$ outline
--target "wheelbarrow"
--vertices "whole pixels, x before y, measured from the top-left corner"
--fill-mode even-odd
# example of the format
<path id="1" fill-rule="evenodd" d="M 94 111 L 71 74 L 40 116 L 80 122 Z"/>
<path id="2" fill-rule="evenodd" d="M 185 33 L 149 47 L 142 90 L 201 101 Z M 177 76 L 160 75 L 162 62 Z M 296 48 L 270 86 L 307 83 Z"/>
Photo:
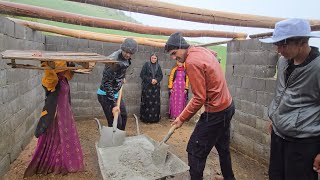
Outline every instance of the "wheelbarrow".
<path id="1" fill-rule="evenodd" d="M 161 179 L 188 171 L 189 170 L 189 166 L 170 151 L 167 152 L 167 157 L 164 165 L 159 166 L 155 165 L 152 160 L 152 153 L 158 143 L 151 138 L 145 135 L 137 133 L 140 134 L 136 136 L 126 137 L 124 142 L 122 146 L 99 148 L 96 142 L 96 146 L 99 164 L 102 176 L 104 180 L 142 180 Z M 138 125 L 136 130 L 139 130 Z"/>

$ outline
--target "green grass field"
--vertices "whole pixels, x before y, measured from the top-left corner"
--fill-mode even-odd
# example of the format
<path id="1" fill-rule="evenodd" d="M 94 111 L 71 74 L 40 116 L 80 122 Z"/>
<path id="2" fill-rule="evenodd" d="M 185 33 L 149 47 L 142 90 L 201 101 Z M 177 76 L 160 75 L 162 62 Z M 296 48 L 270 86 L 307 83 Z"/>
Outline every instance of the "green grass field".
<path id="1" fill-rule="evenodd" d="M 122 11 L 117 10 L 98 6 L 73 2 L 61 0 L 9 0 L 7 1 L 26 4 L 43 7 L 64 11 L 73 13 L 86 15 L 96 17 L 111 19 L 125 21 L 129 22 L 140 23 L 139 22 L 130 17 L 125 15 Z M 132 36 L 153 38 L 160 39 L 167 39 L 167 36 L 149 35 L 130 32 L 117 30 L 108 29 L 100 28 L 96 28 L 84 26 L 68 24 L 64 23 L 32 18 L 18 17 L 23 19 L 51 25 L 66 28 L 83 30 L 102 33 L 113 34 L 127 36 Z M 226 46 L 214 46 L 209 48 L 217 52 L 219 57 L 221 58 L 221 65 L 223 69 L 225 69 L 226 59 Z"/>

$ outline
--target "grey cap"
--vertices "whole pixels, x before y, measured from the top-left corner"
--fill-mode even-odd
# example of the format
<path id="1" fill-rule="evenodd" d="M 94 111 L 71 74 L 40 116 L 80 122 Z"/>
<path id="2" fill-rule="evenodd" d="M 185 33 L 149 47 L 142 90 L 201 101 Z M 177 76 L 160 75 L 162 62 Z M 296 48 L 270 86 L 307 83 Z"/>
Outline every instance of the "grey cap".
<path id="1" fill-rule="evenodd" d="M 132 54 L 136 53 L 137 49 L 138 49 L 138 45 L 136 41 L 134 39 L 130 38 L 126 38 L 122 44 L 121 46 L 121 50 L 126 51 L 124 52 L 132 53 Z"/>

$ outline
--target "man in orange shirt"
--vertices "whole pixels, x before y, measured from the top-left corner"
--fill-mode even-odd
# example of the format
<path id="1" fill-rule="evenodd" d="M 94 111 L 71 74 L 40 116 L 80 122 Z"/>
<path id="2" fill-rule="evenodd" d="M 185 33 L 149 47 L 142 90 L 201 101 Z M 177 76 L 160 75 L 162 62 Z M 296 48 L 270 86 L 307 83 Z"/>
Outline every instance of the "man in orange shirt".
<path id="1" fill-rule="evenodd" d="M 224 74 L 216 57 L 216 53 L 205 48 L 190 46 L 178 32 L 171 35 L 165 45 L 165 49 L 169 54 L 172 59 L 186 64 L 186 72 L 189 77 L 189 81 L 191 85 L 193 96 L 189 103 L 182 112 L 175 120 L 172 124 L 177 126 L 177 128 L 181 127 L 185 121 L 188 121 L 204 104 L 205 110 L 201 115 L 191 136 L 187 146 L 188 158 L 188 163 L 190 167 L 190 175 L 192 180 L 199 180 L 203 179 L 203 170 L 204 170 L 207 157 L 213 147 L 215 146 L 219 155 L 221 169 L 224 180 L 233 180 L 235 179 L 232 168 L 229 145 L 230 141 L 230 122 L 235 111 L 235 107 L 227 86 Z"/>

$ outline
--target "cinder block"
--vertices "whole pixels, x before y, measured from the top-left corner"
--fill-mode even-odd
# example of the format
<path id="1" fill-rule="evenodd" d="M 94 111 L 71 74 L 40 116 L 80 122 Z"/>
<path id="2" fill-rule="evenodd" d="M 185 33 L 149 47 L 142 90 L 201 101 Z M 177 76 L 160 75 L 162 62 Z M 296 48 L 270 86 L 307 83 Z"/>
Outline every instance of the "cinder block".
<path id="1" fill-rule="evenodd" d="M 256 102 L 257 98 L 257 92 L 258 91 L 249 89 L 241 88 L 236 88 L 236 97 L 240 99 L 241 100 L 245 100 L 251 102 Z"/>
<path id="2" fill-rule="evenodd" d="M 8 152 L 9 154 L 9 150 L 13 143 L 12 139 L 13 129 L 12 131 L 12 126 L 10 121 L 6 121 L 2 123 L 0 127 L 0 139 L 1 137 L 0 146 L 0 158 L 4 157 Z"/>
<path id="3" fill-rule="evenodd" d="M 5 49 L 5 39 L 4 36 L 6 36 L 0 33 L 0 51 L 6 50 Z"/>
<path id="4" fill-rule="evenodd" d="M 232 117 L 240 123 L 247 125 L 254 128 L 256 127 L 256 122 L 258 117 L 255 116 L 247 113 L 241 112 L 243 111 L 236 110 L 235 113 L 236 114 Z"/>
<path id="5" fill-rule="evenodd" d="M 138 51 L 141 52 L 150 53 L 150 55 L 148 56 L 150 56 L 152 52 L 162 52 L 160 51 L 154 51 L 158 49 L 154 48 L 156 47 L 150 46 L 139 45 L 138 47 Z M 159 48 L 158 50 L 160 50 Z"/>
<path id="6" fill-rule="evenodd" d="M 236 65 L 243 64 L 245 59 L 245 53 L 243 52 L 228 52 L 227 55 L 227 62 L 226 60 L 227 65 Z"/>
<path id="7" fill-rule="evenodd" d="M 36 31 L 33 30 L 29 28 L 25 28 L 26 38 L 26 40 L 31 41 L 35 40 L 34 39 L 34 36 Z"/>
<path id="8" fill-rule="evenodd" d="M 121 45 L 121 43 L 115 43 L 103 42 L 102 47 L 104 55 L 109 55 L 115 51 L 119 50 Z"/>
<path id="9" fill-rule="evenodd" d="M 227 43 L 227 50 L 228 54 L 230 52 L 235 52 L 240 51 L 240 41 L 238 40 L 234 40 Z"/>
<path id="10" fill-rule="evenodd" d="M 93 115 L 93 108 L 91 107 L 75 107 L 73 113 L 74 111 L 74 116 L 85 116 L 92 117 Z"/>
<path id="11" fill-rule="evenodd" d="M 34 42 L 43 43 L 44 44 L 46 40 L 45 41 L 45 36 L 41 33 L 43 32 L 37 31 L 35 31 L 34 36 L 33 42 L 34 40 Z"/>
<path id="12" fill-rule="evenodd" d="M 45 37 L 45 44 L 48 45 L 64 46 L 67 46 L 68 39 L 72 39 L 70 38 L 65 37 L 61 36 L 57 36 L 47 35 Z"/>
<path id="13" fill-rule="evenodd" d="M 255 104 L 255 115 L 259 117 L 260 118 L 266 119 L 267 120 L 269 119 L 267 114 L 268 110 L 268 108 L 266 106 L 258 104 Z"/>
<path id="14" fill-rule="evenodd" d="M 276 72 L 276 66 L 270 65 L 256 65 L 252 68 L 254 68 L 254 73 L 253 77 L 262 78 L 270 78 L 275 76 Z"/>
<path id="15" fill-rule="evenodd" d="M 83 82 L 78 82 L 77 87 L 77 91 L 85 91 L 85 83 Z"/>
<path id="16" fill-rule="evenodd" d="M 276 78 L 269 78 L 265 80 L 266 82 L 266 87 L 265 91 L 271 93 L 275 93 L 276 85 Z"/>
<path id="17" fill-rule="evenodd" d="M 226 76 L 226 80 L 228 85 L 231 85 L 235 87 L 241 87 L 242 79 L 242 77 L 240 76 L 234 76 L 233 74 L 227 73 Z"/>
<path id="18" fill-rule="evenodd" d="M 256 90 L 261 91 L 265 89 L 266 87 L 266 83 L 265 79 L 259 78 L 243 77 L 242 80 L 242 88 L 244 88 Z"/>
<path id="19" fill-rule="evenodd" d="M 239 104 L 240 102 L 240 108 L 238 105 L 237 108 L 238 109 L 243 112 L 247 113 L 254 114 L 255 110 L 255 103 L 254 103 L 247 101 L 238 99 Z"/>
<path id="20" fill-rule="evenodd" d="M 250 156 L 252 156 L 254 155 L 253 148 L 254 141 L 251 139 L 244 136 L 240 134 L 235 132 L 233 137 L 231 141 L 231 146 L 235 147 L 235 148 L 239 151 Z"/>
<path id="21" fill-rule="evenodd" d="M 17 49 L 18 45 L 19 47 L 18 41 L 14 38 L 10 36 L 6 35 L 5 37 L 4 35 L 4 42 L 5 40 L 4 48 L 5 50 L 10 49 Z"/>
<path id="22" fill-rule="evenodd" d="M 23 26 L 19 24 L 16 24 L 15 22 L 14 29 L 14 37 L 18 39 L 26 39 L 26 30 L 24 29 L 27 29 Z"/>
<path id="23" fill-rule="evenodd" d="M 13 37 L 14 37 L 14 22 L 4 17 L 0 17 L 0 33 Z"/>
<path id="24" fill-rule="evenodd" d="M 254 51 L 261 50 L 261 46 L 262 46 L 260 41 L 257 39 L 247 39 L 249 40 L 244 40 L 240 41 L 240 51 Z"/>
<path id="25" fill-rule="evenodd" d="M 7 172 L 8 170 L 9 172 L 10 166 L 10 155 L 8 154 L 1 159 L 0 160 L 0 178 L 4 176 Z"/>
<path id="26" fill-rule="evenodd" d="M 13 163 L 18 157 L 22 150 L 22 142 L 24 141 L 20 140 L 19 142 L 16 142 L 12 149 L 10 151 L 10 162 Z"/>
<path id="27" fill-rule="evenodd" d="M 233 96 L 233 101 L 236 108 L 236 109 L 241 111 L 241 100 L 237 98 L 234 98 Z"/>
<path id="28" fill-rule="evenodd" d="M 267 134 L 268 132 L 267 133 L 269 121 L 264 119 L 258 118 L 256 120 L 256 129 L 263 133 Z"/>
<path id="29" fill-rule="evenodd" d="M 278 54 L 274 52 L 266 51 L 246 51 L 244 55 L 245 56 L 244 61 L 243 63 L 247 65 L 271 65 L 275 66 L 277 63 L 278 58 Z"/>
<path id="30" fill-rule="evenodd" d="M 270 149 L 269 146 L 266 146 L 258 143 L 254 143 L 254 149 L 253 151 L 255 155 L 254 158 L 258 160 L 259 160 L 260 163 L 267 164 L 267 163 L 269 160 Z"/>
<path id="31" fill-rule="evenodd" d="M 269 106 L 271 102 L 274 97 L 274 93 L 265 92 L 261 91 L 257 91 L 257 103 L 262 105 Z"/>
<path id="32" fill-rule="evenodd" d="M 240 123 L 239 126 L 239 134 L 241 134 L 243 136 L 253 140 L 254 142 L 258 143 L 262 143 L 263 135 L 263 133 L 262 133 L 253 127 Z"/>
<path id="33" fill-rule="evenodd" d="M 18 134 L 19 133 L 22 133 L 21 136 L 17 136 L 17 134 L 15 134 L 15 138 L 19 138 L 23 137 L 23 133 L 25 133 L 25 131 L 21 131 L 26 128 L 22 125 L 25 123 L 26 118 L 28 115 L 25 109 L 23 109 L 19 110 L 17 113 L 16 112 L 10 120 L 12 124 L 12 126 L 14 130 L 15 131 L 19 130 Z M 16 140 L 15 142 L 17 142 Z M 24 127 L 21 127 L 22 126 Z"/>
<path id="34" fill-rule="evenodd" d="M 228 85 L 228 88 L 230 93 L 233 98 L 237 97 L 236 96 L 236 87 L 232 85 Z"/>
<path id="35" fill-rule="evenodd" d="M 255 71 L 254 67 L 256 66 L 248 65 L 243 64 L 245 65 L 235 65 L 234 68 L 234 76 L 250 77 L 254 77 Z"/>
<path id="36" fill-rule="evenodd" d="M 103 111 L 102 107 L 93 107 L 93 116 L 96 117 L 102 117 L 100 116 L 104 117 L 105 115 Z"/>
<path id="37" fill-rule="evenodd" d="M 45 50 L 48 51 L 57 51 L 57 46 L 55 45 L 49 45 L 51 44 L 47 45 L 46 43 L 45 48 Z"/>
<path id="38" fill-rule="evenodd" d="M 103 42 L 99 41 L 92 40 L 88 40 L 88 47 L 91 48 L 98 49 L 102 49 L 103 47 Z"/>
<path id="39" fill-rule="evenodd" d="M 6 86 L 5 86 L 3 93 L 3 98 L 4 102 L 3 100 L 4 103 L 9 102 L 16 98 L 18 96 L 18 92 L 17 87 L 15 84 L 11 84 Z"/>
<path id="40" fill-rule="evenodd" d="M 7 70 L 0 70 L 0 87 L 1 87 L 5 85 L 6 85 L 7 74 Z"/>

